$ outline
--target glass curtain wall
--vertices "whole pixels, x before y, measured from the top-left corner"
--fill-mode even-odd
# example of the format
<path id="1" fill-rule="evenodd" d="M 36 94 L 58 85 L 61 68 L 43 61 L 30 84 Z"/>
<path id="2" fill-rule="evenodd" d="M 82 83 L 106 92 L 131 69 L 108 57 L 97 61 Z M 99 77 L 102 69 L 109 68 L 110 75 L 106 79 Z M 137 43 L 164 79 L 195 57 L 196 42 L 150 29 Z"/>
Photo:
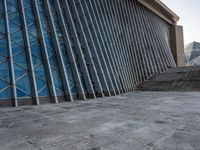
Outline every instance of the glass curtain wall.
<path id="1" fill-rule="evenodd" d="M 9 100 L 13 99 L 17 100 L 29 98 L 29 99 L 35 96 L 40 98 L 41 97 L 73 95 L 77 96 L 77 89 L 71 65 L 68 59 L 67 49 L 63 40 L 63 36 L 60 27 L 57 14 L 53 5 L 52 1 L 49 1 L 55 28 L 55 31 L 50 30 L 50 26 L 51 22 L 49 17 L 47 7 L 43 0 L 1 0 L 0 3 L 0 100 Z M 64 88 L 63 81 L 58 60 L 57 53 L 58 53 L 53 40 L 53 32 L 55 32 L 58 39 L 58 43 L 62 56 L 68 82 L 68 91 Z M 14 76 L 14 80 L 11 84 L 12 74 Z M 54 88 L 54 93 L 50 90 Z M 39 33 L 41 28 L 42 34 Z M 35 87 L 33 84 L 35 81 Z M 38 13 L 35 12 L 37 9 Z M 35 94 L 33 91 L 34 88 Z"/>

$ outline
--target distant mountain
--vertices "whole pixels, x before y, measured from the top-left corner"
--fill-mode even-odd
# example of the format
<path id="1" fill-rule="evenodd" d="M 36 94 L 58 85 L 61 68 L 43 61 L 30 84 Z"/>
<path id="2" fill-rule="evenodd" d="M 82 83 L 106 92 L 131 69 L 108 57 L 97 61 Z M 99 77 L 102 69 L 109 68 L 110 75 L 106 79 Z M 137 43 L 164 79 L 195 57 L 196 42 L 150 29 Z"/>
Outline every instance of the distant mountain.
<path id="1" fill-rule="evenodd" d="M 198 42 L 193 42 L 191 43 L 190 43 L 186 45 L 185 46 L 185 61 L 186 65 L 191 66 L 196 65 L 200 65 L 200 43 Z"/>

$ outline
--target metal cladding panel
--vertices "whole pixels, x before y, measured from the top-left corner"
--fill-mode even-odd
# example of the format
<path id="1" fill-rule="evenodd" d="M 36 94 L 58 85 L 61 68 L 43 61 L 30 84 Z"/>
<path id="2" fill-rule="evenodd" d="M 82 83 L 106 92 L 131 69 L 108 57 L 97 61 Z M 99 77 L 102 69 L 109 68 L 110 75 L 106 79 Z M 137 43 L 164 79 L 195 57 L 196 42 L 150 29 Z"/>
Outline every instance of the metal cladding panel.
<path id="1" fill-rule="evenodd" d="M 170 35 L 170 26 L 172 26 L 136 0 L 0 0 L 0 25 L 1 29 L 0 34 L 0 106 L 11 105 L 15 106 L 29 104 L 37 104 L 51 102 L 56 103 L 64 101 L 83 100 L 90 98 L 102 97 L 125 93 L 134 90 L 135 86 L 153 74 L 162 72 L 168 68 L 175 67 L 175 62 L 172 55 L 170 45 L 171 40 Z"/>

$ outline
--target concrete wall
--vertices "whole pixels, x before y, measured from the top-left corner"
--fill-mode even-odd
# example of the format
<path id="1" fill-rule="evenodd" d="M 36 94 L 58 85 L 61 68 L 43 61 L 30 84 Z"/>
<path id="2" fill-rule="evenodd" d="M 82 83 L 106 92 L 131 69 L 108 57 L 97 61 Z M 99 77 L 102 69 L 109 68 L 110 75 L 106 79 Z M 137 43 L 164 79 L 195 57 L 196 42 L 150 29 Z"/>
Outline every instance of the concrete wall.
<path id="1" fill-rule="evenodd" d="M 185 65 L 185 61 L 184 58 L 185 60 L 184 47 L 183 31 L 183 27 L 182 26 L 174 25 L 171 28 L 171 48 L 173 56 L 175 60 L 177 66 L 180 67 Z"/>

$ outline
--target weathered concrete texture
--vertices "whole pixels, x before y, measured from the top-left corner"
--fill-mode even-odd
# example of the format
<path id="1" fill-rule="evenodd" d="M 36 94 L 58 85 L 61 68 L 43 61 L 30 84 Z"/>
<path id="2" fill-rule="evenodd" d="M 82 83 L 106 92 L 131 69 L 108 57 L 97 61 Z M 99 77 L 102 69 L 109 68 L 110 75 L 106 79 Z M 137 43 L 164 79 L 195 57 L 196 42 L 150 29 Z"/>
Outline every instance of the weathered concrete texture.
<path id="1" fill-rule="evenodd" d="M 169 69 L 162 73 L 153 75 L 144 82 L 143 82 L 137 86 L 136 90 L 139 91 L 194 91 L 200 91 L 200 66 L 192 66 L 188 67 L 184 67 L 174 68 Z"/>
<path id="2" fill-rule="evenodd" d="M 3 150 L 84 150 L 199 150 L 200 146 L 200 93 L 196 93 L 156 92 L 135 92 L 126 94 L 126 95 L 88 101 L 81 101 L 72 103 L 52 104 L 37 106 L 38 107 L 30 106 L 15 108 L 0 108 L 0 149 Z"/>

